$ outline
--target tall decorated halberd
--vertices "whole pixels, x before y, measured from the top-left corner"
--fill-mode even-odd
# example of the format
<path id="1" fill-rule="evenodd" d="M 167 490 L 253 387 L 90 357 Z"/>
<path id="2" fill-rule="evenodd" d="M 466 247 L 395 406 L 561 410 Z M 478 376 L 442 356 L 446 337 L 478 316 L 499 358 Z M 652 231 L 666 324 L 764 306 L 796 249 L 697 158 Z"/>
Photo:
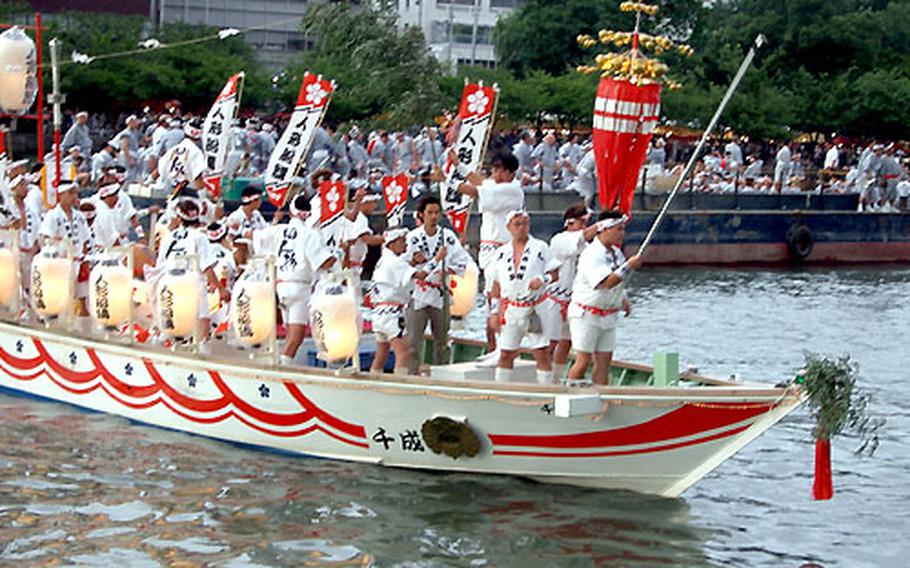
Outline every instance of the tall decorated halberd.
<path id="1" fill-rule="evenodd" d="M 632 32 L 600 30 L 597 38 L 584 34 L 577 36 L 578 45 L 587 50 L 598 45 L 622 51 L 606 51 L 595 56 L 593 65 L 580 65 L 576 71 L 585 74 L 600 73 L 601 77 L 595 100 L 593 122 L 593 139 L 600 205 L 606 209 L 619 209 L 626 213 L 631 210 L 632 198 L 653 132 L 659 118 L 661 89 L 664 85 L 671 89 L 680 87 L 678 83 L 667 77 L 668 66 L 645 52 L 651 52 L 655 57 L 675 49 L 684 56 L 690 56 L 693 50 L 687 45 L 674 43 L 669 37 L 640 33 L 641 15 L 655 16 L 659 6 L 627 1 L 620 4 L 621 12 L 635 13 L 635 26 Z"/>

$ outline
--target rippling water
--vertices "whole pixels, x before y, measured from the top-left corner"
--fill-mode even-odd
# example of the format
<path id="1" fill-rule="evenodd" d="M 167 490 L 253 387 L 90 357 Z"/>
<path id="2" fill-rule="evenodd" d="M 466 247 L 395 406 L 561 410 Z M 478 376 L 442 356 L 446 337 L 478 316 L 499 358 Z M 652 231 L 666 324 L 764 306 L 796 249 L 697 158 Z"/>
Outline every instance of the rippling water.
<path id="1" fill-rule="evenodd" d="M 636 276 L 632 294 L 635 312 L 621 329 L 617 357 L 646 361 L 655 350 L 675 350 L 706 374 L 772 382 L 791 376 L 807 350 L 834 355 L 850 352 L 860 363 L 863 383 L 875 396 L 874 412 L 888 419 L 879 453 L 867 460 L 852 455 L 856 440 L 840 439 L 833 443 L 836 497 L 830 502 L 811 501 L 812 450 L 810 417 L 803 411 L 794 413 L 678 499 L 542 485 L 509 478 L 429 474 L 255 452 L 178 433 L 136 425 L 114 417 L 79 412 L 62 405 L 0 396 L 0 565 L 215 566 L 690 566 L 713 565 L 758 566 L 902 566 L 910 552 L 906 539 L 910 445 L 903 434 L 910 426 L 904 383 L 910 371 L 910 268 L 895 267 L 798 271 L 659 269 Z"/>

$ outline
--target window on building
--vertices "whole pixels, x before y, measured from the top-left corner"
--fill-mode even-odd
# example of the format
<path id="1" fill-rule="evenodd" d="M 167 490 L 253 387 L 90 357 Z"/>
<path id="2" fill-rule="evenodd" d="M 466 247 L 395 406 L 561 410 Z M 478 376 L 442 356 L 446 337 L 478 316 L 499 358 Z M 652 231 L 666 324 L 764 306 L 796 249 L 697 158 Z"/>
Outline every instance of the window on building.
<path id="1" fill-rule="evenodd" d="M 490 4 L 491 8 L 502 8 L 509 9 L 518 7 L 527 3 L 527 0 L 490 0 Z"/>
<path id="2" fill-rule="evenodd" d="M 471 6 L 480 5 L 480 0 L 437 0 L 437 6 L 447 6 L 451 4 L 463 6 Z"/>

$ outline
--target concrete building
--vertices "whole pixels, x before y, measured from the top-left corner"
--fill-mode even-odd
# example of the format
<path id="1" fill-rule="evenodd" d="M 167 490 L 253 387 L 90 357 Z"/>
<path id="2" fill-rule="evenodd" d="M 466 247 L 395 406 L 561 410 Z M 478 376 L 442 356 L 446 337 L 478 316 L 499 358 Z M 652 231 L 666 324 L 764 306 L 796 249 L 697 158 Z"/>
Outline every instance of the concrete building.
<path id="1" fill-rule="evenodd" d="M 244 37 L 254 50 L 257 57 L 266 67 L 277 70 L 285 66 L 296 53 L 310 47 L 300 30 L 302 19 L 313 0 L 151 0 L 150 14 L 155 21 L 167 23 L 180 22 L 196 25 L 243 29 L 256 28 L 247 32 Z"/>
<path id="2" fill-rule="evenodd" d="M 440 61 L 455 64 L 473 64 L 493 67 L 497 61 L 492 39 L 494 26 L 499 18 L 525 3 L 528 0 L 398 0 L 399 26 L 417 26 L 421 28 L 433 53 Z"/>

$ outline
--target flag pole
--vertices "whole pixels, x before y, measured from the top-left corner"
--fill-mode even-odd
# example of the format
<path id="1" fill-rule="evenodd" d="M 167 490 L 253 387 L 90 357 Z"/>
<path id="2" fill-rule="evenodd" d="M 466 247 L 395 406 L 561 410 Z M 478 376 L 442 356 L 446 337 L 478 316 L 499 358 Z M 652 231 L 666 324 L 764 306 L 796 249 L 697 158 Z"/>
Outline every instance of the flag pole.
<path id="1" fill-rule="evenodd" d="M 752 46 L 744 59 L 708 125 L 691 156 L 684 170 L 678 179 L 673 189 L 669 194 L 655 220 L 645 237 L 637 252 L 638 255 L 643 255 L 650 244 L 659 226 L 663 220 L 673 200 L 682 186 L 686 178 L 690 175 L 709 136 L 715 127 L 720 117 L 753 60 L 758 49 L 765 45 L 766 39 L 763 34 L 758 34 Z"/>

